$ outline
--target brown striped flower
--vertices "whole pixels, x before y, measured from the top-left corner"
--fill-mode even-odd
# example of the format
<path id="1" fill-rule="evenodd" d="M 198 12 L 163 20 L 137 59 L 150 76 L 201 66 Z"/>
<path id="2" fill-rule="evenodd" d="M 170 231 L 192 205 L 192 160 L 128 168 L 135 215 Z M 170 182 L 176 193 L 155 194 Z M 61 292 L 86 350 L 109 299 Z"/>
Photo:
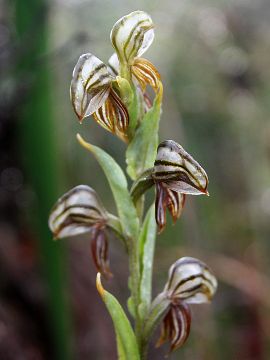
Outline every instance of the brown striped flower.
<path id="1" fill-rule="evenodd" d="M 199 195 L 204 194 L 208 195 L 207 187 L 208 185 L 208 178 L 204 169 L 200 166 L 198 162 L 193 159 L 179 144 L 172 140 L 166 140 L 160 144 L 157 151 L 157 155 L 151 176 L 156 186 L 156 220 L 160 231 L 162 231 L 166 224 L 166 210 L 167 207 L 175 222 L 181 215 L 185 201 L 186 195 Z"/>
<path id="2" fill-rule="evenodd" d="M 110 58 L 109 63 L 114 73 L 118 73 L 125 77 L 127 76 L 126 72 L 132 74 L 137 81 L 144 94 L 147 85 L 150 85 L 154 89 L 156 93 L 160 91 L 161 87 L 160 75 L 154 65 L 149 61 L 141 57 L 150 46 L 152 44 L 154 37 L 154 25 L 150 16 L 146 13 L 142 11 L 135 11 L 118 20 L 111 30 L 111 41 L 117 55 L 114 55 Z"/>
<path id="3" fill-rule="evenodd" d="M 53 234 L 55 239 L 59 239 L 87 233 L 89 232 L 92 240 L 91 247 L 94 262 L 98 270 L 106 276 L 110 276 L 108 253 L 108 242 L 107 238 L 108 224 L 108 218 L 109 214 L 102 204 L 96 193 L 91 187 L 84 185 L 80 185 L 75 187 L 62 196 L 56 203 L 52 209 L 49 218 L 49 227 Z"/>
<path id="4" fill-rule="evenodd" d="M 104 63 L 92 54 L 88 53 L 80 56 L 80 57 L 73 71 L 73 75 L 70 90 L 71 101 L 75 112 L 80 122 L 82 122 L 85 117 L 92 115 L 96 121 L 107 130 L 117 135 L 125 141 L 129 120 L 129 114 L 117 91 L 114 87 L 116 83 L 114 78 Z"/>
<path id="5" fill-rule="evenodd" d="M 156 221 L 158 225 L 159 231 L 160 232 L 163 230 L 166 224 L 166 209 L 168 209 L 171 215 L 174 222 L 180 217 L 185 203 L 185 199 L 186 195 L 169 189 L 162 183 L 156 183 L 156 190 L 155 211 Z"/>
<path id="6" fill-rule="evenodd" d="M 170 344 L 170 352 L 182 346 L 187 339 L 190 331 L 191 319 L 191 314 L 189 304 L 196 304 L 209 302 L 215 293 L 217 288 L 217 280 L 208 266 L 198 259 L 190 257 L 184 257 L 175 262 L 170 268 L 168 281 L 163 292 L 170 301 L 169 308 L 163 320 L 161 331 L 161 335 L 157 343 L 158 347 L 168 340 Z"/>
<path id="7" fill-rule="evenodd" d="M 208 182 L 208 178 L 205 171 L 198 162 L 194 160 L 192 156 L 187 153 L 179 144 L 172 140 L 166 140 L 159 145 L 155 162 L 153 168 L 148 169 L 136 180 L 131 189 L 131 195 L 135 203 L 149 188 L 155 185 L 156 189 L 155 210 L 155 214 L 159 232 L 163 230 L 166 224 L 166 210 L 168 209 L 172 217 L 174 222 L 180 217 L 185 203 L 186 195 L 209 195 L 207 190 Z"/>

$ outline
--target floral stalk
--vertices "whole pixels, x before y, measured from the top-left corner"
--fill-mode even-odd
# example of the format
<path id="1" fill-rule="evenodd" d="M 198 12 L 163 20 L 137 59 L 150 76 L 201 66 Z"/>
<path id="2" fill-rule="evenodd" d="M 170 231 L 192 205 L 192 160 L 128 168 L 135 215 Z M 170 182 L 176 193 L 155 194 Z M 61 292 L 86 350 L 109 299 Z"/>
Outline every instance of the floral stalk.
<path id="1" fill-rule="evenodd" d="M 182 146 L 172 140 L 158 141 L 159 122 L 161 114 L 163 90 L 160 74 L 152 63 L 141 57 L 154 41 L 154 26 L 151 17 L 143 11 L 136 11 L 119 19 L 111 30 L 111 41 L 115 51 L 106 65 L 91 53 L 81 55 L 73 71 L 70 92 L 73 109 L 80 123 L 91 114 L 96 123 L 125 142 L 127 146 L 126 153 L 127 173 L 134 182 L 129 190 L 125 174 L 112 157 L 103 150 L 87 142 L 78 134 L 77 137 L 80 144 L 94 155 L 103 170 L 113 194 L 117 210 L 117 215 L 111 214 L 105 209 L 95 190 L 86 185 L 79 185 L 69 191 L 60 198 L 52 209 L 49 219 L 49 226 L 55 239 L 63 238 L 88 233 L 91 244 L 93 261 L 97 270 L 97 289 L 111 316 L 114 325 L 119 359 L 126 360 L 146 359 L 148 345 L 156 327 L 161 324 L 161 334 L 157 344 L 159 346 L 168 341 L 170 345 L 169 353 L 184 345 L 189 335 L 191 324 L 191 304 L 211 301 L 217 287 L 217 281 L 208 266 L 198 259 L 186 257 L 177 260 L 170 268 L 168 280 L 163 291 L 152 300 L 152 273 L 156 235 L 166 229 L 166 211 L 170 213 L 174 222 L 178 220 L 183 212 L 187 195 L 208 195 L 208 178 L 205 170 Z M 109 249 L 111 232 L 115 234 L 121 241 L 126 249 L 129 260 L 129 281 L 130 297 L 128 301 L 128 308 L 133 321 L 133 326 L 116 298 L 104 289 L 101 282 L 101 276 L 110 280 L 114 265 L 109 265 Z M 153 185 L 155 189 L 155 198 L 153 204 L 145 214 L 144 207 L 144 195 Z M 149 87 L 153 90 L 154 97 L 149 95 Z"/>

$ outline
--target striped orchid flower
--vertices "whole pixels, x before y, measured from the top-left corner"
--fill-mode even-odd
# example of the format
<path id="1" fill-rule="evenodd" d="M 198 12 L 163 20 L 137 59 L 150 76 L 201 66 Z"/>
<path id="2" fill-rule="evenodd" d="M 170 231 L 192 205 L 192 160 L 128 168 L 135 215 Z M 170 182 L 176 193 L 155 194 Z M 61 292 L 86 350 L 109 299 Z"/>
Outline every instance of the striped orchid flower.
<path id="1" fill-rule="evenodd" d="M 153 171 L 151 175 L 156 187 L 156 219 L 160 232 L 163 230 L 166 224 L 166 209 L 167 207 L 174 221 L 175 222 L 181 215 L 185 201 L 186 195 L 200 195 L 204 194 L 208 195 L 207 187 L 208 185 L 208 178 L 205 171 L 198 162 L 194 160 L 192 156 L 187 153 L 179 144 L 172 140 L 166 140 L 159 145 Z"/>
<path id="2" fill-rule="evenodd" d="M 157 93 L 161 87 L 160 76 L 157 70 L 151 62 L 140 57 L 145 53 L 152 43 L 154 39 L 154 25 L 150 16 L 146 13 L 142 11 L 135 11 L 118 20 L 113 27 L 111 33 L 111 41 L 116 53 L 112 55 L 109 61 L 110 67 L 115 74 L 119 74 L 124 77 L 129 79 L 132 74 L 135 77 L 144 93 L 147 85 L 150 85 Z"/>
<path id="3" fill-rule="evenodd" d="M 207 303 L 212 299 L 217 289 L 217 280 L 208 266 L 198 259 L 190 257 L 185 257 L 176 261 L 170 268 L 169 273 L 168 281 L 165 287 L 164 292 L 170 301 L 169 308 L 163 320 L 160 339 L 158 341 L 157 346 L 162 345 L 167 339 L 170 343 L 170 352 L 182 346 L 189 336 L 191 321 L 191 313 L 189 305 L 194 304 Z"/>
<path id="4" fill-rule="evenodd" d="M 82 122 L 85 117 L 92 115 L 97 123 L 99 124 L 107 130 L 119 136 L 121 139 L 126 140 L 126 134 L 129 122 L 129 114 L 117 91 L 117 83 L 106 65 L 94 55 L 88 53 L 80 56 L 80 57 L 74 69 L 70 89 L 70 95 L 73 108 L 80 122 Z"/>
<path id="5" fill-rule="evenodd" d="M 96 266 L 97 270 L 107 277 L 111 275 L 109 267 L 108 252 L 108 242 L 107 238 L 108 224 L 108 213 L 102 204 L 96 193 L 91 187 L 84 185 L 79 185 L 70 190 L 61 197 L 52 208 L 49 218 L 49 227 L 53 234 L 55 239 L 59 239 L 78 235 L 90 232 L 92 241 L 91 242 L 91 247 L 93 259 Z"/>

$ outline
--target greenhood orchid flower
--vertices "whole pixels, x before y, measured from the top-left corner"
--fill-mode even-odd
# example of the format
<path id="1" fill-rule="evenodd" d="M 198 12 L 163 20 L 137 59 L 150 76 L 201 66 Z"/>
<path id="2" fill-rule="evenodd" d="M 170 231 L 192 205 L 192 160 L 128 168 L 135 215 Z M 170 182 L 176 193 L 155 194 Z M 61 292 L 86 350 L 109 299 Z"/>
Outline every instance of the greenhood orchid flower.
<path id="1" fill-rule="evenodd" d="M 51 211 L 49 219 L 49 227 L 53 234 L 55 239 L 65 238 L 90 232 L 92 240 L 91 247 L 93 258 L 98 271 L 107 277 L 111 275 L 109 267 L 108 252 L 108 246 L 107 235 L 109 214 L 103 206 L 95 191 L 91 187 L 84 185 L 79 185 L 70 190 L 59 199 L 54 206 Z"/>
<path id="2" fill-rule="evenodd" d="M 185 203 L 185 199 L 186 195 L 200 195 L 204 194 L 208 195 L 207 187 L 208 185 L 208 178 L 205 171 L 193 157 L 186 152 L 180 145 L 172 140 L 168 140 L 163 142 L 159 145 L 152 175 L 154 181 L 156 186 L 156 220 L 160 231 L 162 231 L 166 224 L 166 209 L 167 207 L 172 216 L 174 222 L 180 217 Z"/>
<path id="3" fill-rule="evenodd" d="M 190 331 L 191 319 L 191 314 L 189 304 L 198 304 L 210 302 L 217 289 L 217 281 L 211 270 L 201 261 L 195 258 L 189 257 L 185 257 L 176 261 L 170 268 L 168 280 L 163 292 L 170 301 L 169 308 L 163 320 L 160 339 L 158 341 L 157 346 L 162 345 L 167 339 L 170 343 L 170 352 L 182 346 L 187 339 Z"/>
<path id="4" fill-rule="evenodd" d="M 102 126 L 107 130 L 117 135 L 125 141 L 129 120 L 129 116 L 126 108 L 115 88 L 117 83 L 105 64 L 95 56 L 89 53 L 81 55 L 73 71 L 73 75 L 71 83 L 70 92 L 71 101 L 75 112 L 80 122 L 82 122 L 85 117 L 92 115 L 98 124 Z"/>
<path id="5" fill-rule="evenodd" d="M 156 221 L 158 225 L 159 233 L 163 230 L 166 224 L 166 209 L 168 209 L 172 217 L 174 222 L 180 217 L 185 203 L 186 195 L 209 195 L 207 190 L 208 182 L 208 178 L 206 172 L 196 160 L 184 150 L 182 146 L 172 140 L 166 140 L 158 146 L 156 159 L 153 168 L 146 171 L 136 181 L 131 190 L 131 194 L 135 202 L 143 193 L 153 185 L 156 187 L 156 196 L 155 205 Z"/>
<path id="6" fill-rule="evenodd" d="M 116 53 L 109 60 L 109 64 L 114 73 L 120 75 L 125 78 L 130 79 L 132 74 L 136 79 L 144 93 L 147 83 L 157 92 L 160 90 L 161 86 L 160 76 L 157 70 L 151 62 L 140 57 L 145 53 L 152 43 L 154 39 L 154 26 L 151 17 L 146 13 L 142 11 L 135 11 L 118 20 L 111 30 L 111 41 Z"/>

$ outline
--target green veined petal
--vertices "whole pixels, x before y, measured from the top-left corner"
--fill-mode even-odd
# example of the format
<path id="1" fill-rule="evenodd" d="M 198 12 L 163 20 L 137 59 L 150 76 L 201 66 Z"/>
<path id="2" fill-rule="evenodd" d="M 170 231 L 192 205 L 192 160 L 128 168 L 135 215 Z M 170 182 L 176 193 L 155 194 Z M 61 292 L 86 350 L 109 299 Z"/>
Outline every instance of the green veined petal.
<path id="1" fill-rule="evenodd" d="M 139 82 L 143 91 L 144 91 L 148 83 L 152 87 L 156 93 L 157 92 L 158 92 L 161 86 L 160 75 L 159 73 L 153 64 L 149 61 L 145 59 L 141 58 L 136 58 L 133 65 L 132 66 L 132 71 L 134 75 Z"/>
<path id="2" fill-rule="evenodd" d="M 151 17 L 146 13 L 142 11 L 135 11 L 118 20 L 113 27 L 111 33 L 111 41 L 117 53 L 119 60 L 131 64 L 134 58 L 143 54 L 149 47 L 153 41 L 154 37 L 153 23 Z"/>
<path id="3" fill-rule="evenodd" d="M 103 104 L 93 115 L 93 116 L 97 123 L 98 123 L 107 130 L 119 136 L 122 140 L 126 142 L 127 138 L 126 134 L 129 123 L 129 115 L 127 110 L 121 99 L 113 89 L 110 89 L 110 93 L 109 96 Z"/>
<path id="4" fill-rule="evenodd" d="M 107 98 L 109 96 L 110 86 L 112 78 L 105 64 L 95 56 L 89 53 L 80 56 L 80 57 L 74 69 L 70 89 L 70 94 L 71 100 L 74 110 L 80 121 L 84 118 L 90 115 L 100 108 Z"/>

